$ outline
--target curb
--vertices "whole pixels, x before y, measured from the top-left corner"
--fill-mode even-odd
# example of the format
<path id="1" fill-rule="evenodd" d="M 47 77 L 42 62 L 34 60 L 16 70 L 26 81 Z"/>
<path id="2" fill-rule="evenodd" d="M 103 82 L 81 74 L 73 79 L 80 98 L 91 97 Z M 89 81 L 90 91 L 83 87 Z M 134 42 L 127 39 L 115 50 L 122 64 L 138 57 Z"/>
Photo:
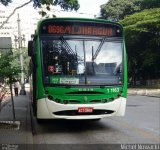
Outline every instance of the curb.
<path id="1" fill-rule="evenodd" d="M 147 96 L 160 98 L 160 89 L 128 89 L 128 95 L 138 95 Z"/>

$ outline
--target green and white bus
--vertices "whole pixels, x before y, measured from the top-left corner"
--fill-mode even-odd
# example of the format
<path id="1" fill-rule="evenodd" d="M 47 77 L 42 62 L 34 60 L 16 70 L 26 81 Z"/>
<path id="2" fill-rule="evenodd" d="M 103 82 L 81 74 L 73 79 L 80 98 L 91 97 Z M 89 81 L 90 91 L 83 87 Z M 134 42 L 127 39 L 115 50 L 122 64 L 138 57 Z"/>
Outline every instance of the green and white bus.
<path id="1" fill-rule="evenodd" d="M 104 117 L 115 116 L 122 116 L 125 114 L 127 93 L 127 65 L 126 58 L 125 41 L 122 26 L 117 23 L 105 20 L 99 19 L 69 18 L 52 18 L 48 19 L 45 19 L 39 22 L 35 33 L 31 41 L 28 42 L 28 53 L 31 58 L 30 64 L 31 76 L 31 88 L 30 97 L 32 102 L 34 113 L 39 120 L 44 119 L 100 119 Z"/>

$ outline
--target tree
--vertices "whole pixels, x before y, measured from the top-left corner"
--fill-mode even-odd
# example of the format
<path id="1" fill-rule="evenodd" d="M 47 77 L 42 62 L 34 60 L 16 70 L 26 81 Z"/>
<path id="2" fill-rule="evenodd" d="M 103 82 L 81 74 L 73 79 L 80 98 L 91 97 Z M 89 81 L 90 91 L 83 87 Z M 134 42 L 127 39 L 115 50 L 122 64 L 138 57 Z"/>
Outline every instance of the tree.
<path id="1" fill-rule="evenodd" d="M 20 71 L 20 69 L 15 66 L 14 67 L 12 63 L 15 58 L 13 57 L 12 52 L 8 52 L 10 53 L 1 53 L 0 60 L 0 73 L 1 81 L 3 78 L 3 82 L 4 81 L 9 85 L 10 89 L 12 103 L 13 117 L 13 121 L 15 121 L 15 114 L 14 105 L 13 96 L 12 89 L 12 85 L 16 80 L 16 78 L 18 74 Z"/>
<path id="2" fill-rule="evenodd" d="M 159 8 L 160 6 L 160 1 L 158 0 L 142 0 L 141 3 L 140 8 L 141 6 L 141 10 L 153 8 Z"/>
<path id="3" fill-rule="evenodd" d="M 53 0 L 55 1 L 51 0 L 29 0 L 29 1 L 15 8 L 13 11 L 7 18 L 0 26 L 0 30 L 2 28 L 13 15 L 16 11 L 17 10 L 27 5 L 32 2 L 33 2 L 33 7 L 35 8 L 39 7 L 37 8 L 41 8 L 42 5 L 46 5 L 46 9 L 49 10 L 50 10 L 50 5 L 56 5 L 54 6 L 59 5 L 62 9 L 67 10 L 78 10 L 80 6 L 78 2 L 78 0 Z M 11 4 L 12 0 L 0 0 L 0 4 L 1 3 L 6 6 L 9 5 L 10 2 Z M 47 13 L 45 12 L 43 12 L 43 15 Z"/>
<path id="4" fill-rule="evenodd" d="M 136 78 L 140 79 L 141 78 L 145 80 L 150 79 L 158 78 L 160 73 L 160 49 L 159 51 L 160 43 L 160 8 L 155 8 L 153 9 L 149 9 L 126 17 L 122 20 L 118 22 L 124 26 L 125 30 L 126 38 L 126 44 L 128 56 L 129 66 L 129 76 L 132 81 L 136 81 Z"/>
<path id="5" fill-rule="evenodd" d="M 33 7 L 36 7 L 34 8 L 39 7 L 39 8 L 43 5 L 47 5 L 48 10 L 49 8 L 49 6 L 52 5 L 59 5 L 62 9 L 67 10 L 77 10 L 79 9 L 79 5 L 77 0 L 31 0 L 26 3 L 30 2 L 33 2 Z M 0 0 L 0 4 L 1 3 L 6 6 L 10 3 L 12 3 L 12 0 Z"/>
<path id="6" fill-rule="evenodd" d="M 0 0 L 0 4 L 1 3 L 6 6 L 9 5 L 7 4 L 12 2 L 12 0 L 11 0 Z"/>
<path id="7" fill-rule="evenodd" d="M 139 12 L 145 9 L 155 8 L 159 8 L 160 6 L 160 0 L 109 0 L 107 3 L 101 6 L 101 14 L 103 18 L 112 20 L 117 21 L 123 19 L 128 15 L 135 14 L 133 13 Z"/>
<path id="8" fill-rule="evenodd" d="M 103 18 L 109 19 L 117 21 L 123 25 L 125 30 L 126 40 L 126 44 L 128 56 L 128 63 L 129 77 L 131 81 L 135 86 L 136 80 L 143 80 L 159 78 L 158 74 L 160 74 L 160 53 L 159 49 L 160 45 L 160 19 L 159 21 L 160 15 L 160 1 L 158 0 L 109 0 L 106 4 L 101 6 L 101 13 Z"/>
<path id="9" fill-rule="evenodd" d="M 103 18 L 117 21 L 118 20 L 122 19 L 127 15 L 129 15 L 139 11 L 140 9 L 140 8 L 139 4 L 141 0 L 109 0 L 107 3 L 101 6 L 101 14 Z"/>
<path id="10" fill-rule="evenodd" d="M 1 53 L 0 60 L 0 69 L 1 67 L 0 71 L 0 75 L 1 79 L 2 80 L 8 83 L 9 84 L 15 81 L 15 79 L 20 71 L 20 68 L 18 66 L 14 66 L 13 60 L 14 62 L 15 58 L 15 56 L 14 58 L 11 52 L 7 53 Z"/>

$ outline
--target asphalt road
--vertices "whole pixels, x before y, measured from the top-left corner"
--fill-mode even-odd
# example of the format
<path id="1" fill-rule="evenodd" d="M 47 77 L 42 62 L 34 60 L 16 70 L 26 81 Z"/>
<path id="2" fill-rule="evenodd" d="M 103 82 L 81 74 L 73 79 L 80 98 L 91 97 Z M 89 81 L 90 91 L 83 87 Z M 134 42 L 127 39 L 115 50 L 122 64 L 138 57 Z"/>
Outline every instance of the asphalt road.
<path id="1" fill-rule="evenodd" d="M 33 139 L 34 144 L 81 144 L 79 145 L 88 144 L 128 144 L 155 144 L 160 143 L 160 98 L 141 96 L 128 96 L 127 107 L 126 113 L 125 117 L 114 117 L 101 119 L 100 121 L 74 121 L 60 120 L 46 121 L 41 124 L 34 123 L 35 128 L 36 132 Z"/>

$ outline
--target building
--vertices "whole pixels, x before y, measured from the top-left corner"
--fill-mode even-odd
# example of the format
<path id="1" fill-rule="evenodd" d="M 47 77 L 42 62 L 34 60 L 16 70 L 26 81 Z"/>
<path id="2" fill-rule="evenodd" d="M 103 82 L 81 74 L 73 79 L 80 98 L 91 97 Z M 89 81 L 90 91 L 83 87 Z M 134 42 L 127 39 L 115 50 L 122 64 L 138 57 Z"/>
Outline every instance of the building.
<path id="1" fill-rule="evenodd" d="M 2 29 L 0 29 L 0 37 L 9 37 L 11 33 L 14 29 L 16 27 L 12 24 L 13 22 L 12 23 L 13 18 L 12 21 L 11 19 L 9 23 L 8 21 Z M 0 25 L 4 22 L 9 14 L 9 12 L 2 7 L 2 9 L 0 6 Z"/>
<path id="2" fill-rule="evenodd" d="M 31 34 L 35 34 L 34 33 L 36 26 L 37 22 L 39 21 L 41 17 L 38 12 L 38 11 L 33 9 L 33 7 L 27 6 L 24 7 L 16 11 L 12 17 L 9 20 L 0 30 L 0 37 L 11 37 L 12 42 L 12 46 L 13 48 L 17 48 L 18 46 L 18 13 L 19 15 L 20 24 L 21 28 L 22 42 L 22 46 L 25 47 L 27 46 L 27 41 L 31 39 Z M 2 24 L 13 11 L 13 9 L 16 8 L 12 6 L 10 7 L 8 6 L 6 7 L 2 5 L 0 5 L 0 25 Z"/>
<path id="3" fill-rule="evenodd" d="M 2 53 L 3 55 L 5 52 L 5 54 L 9 52 L 11 52 L 12 48 L 11 37 L 0 37 L 0 58 Z"/>
<path id="4" fill-rule="evenodd" d="M 34 5 L 31 3 L 17 10 L 14 14 L 4 26 L 4 27 L 0 29 L 0 37 L 11 37 L 12 43 L 12 48 L 17 48 L 18 46 L 18 21 L 17 23 L 18 17 L 18 13 L 19 15 L 21 28 L 22 42 L 22 46 L 27 46 L 27 41 L 31 39 L 31 35 L 34 34 L 36 27 L 38 21 L 42 18 L 40 14 L 39 15 L 39 11 L 44 10 L 42 11 L 47 11 L 47 13 L 48 14 L 44 17 L 53 17 L 53 15 L 58 16 L 56 17 L 91 17 L 91 14 L 88 14 L 88 16 L 86 16 L 86 14 L 79 13 L 72 11 L 74 12 L 66 12 L 61 10 L 60 7 L 58 7 L 52 6 L 50 11 L 45 10 L 47 9 L 46 8 L 44 5 L 41 10 L 39 9 L 34 9 L 32 5 Z M 0 25 L 1 25 L 13 11 L 16 7 L 26 2 L 26 0 L 22 1 L 18 0 L 16 1 L 20 3 L 15 3 L 13 2 L 6 7 L 1 4 L 0 5 Z M 93 19 L 93 14 L 92 17 Z"/>

